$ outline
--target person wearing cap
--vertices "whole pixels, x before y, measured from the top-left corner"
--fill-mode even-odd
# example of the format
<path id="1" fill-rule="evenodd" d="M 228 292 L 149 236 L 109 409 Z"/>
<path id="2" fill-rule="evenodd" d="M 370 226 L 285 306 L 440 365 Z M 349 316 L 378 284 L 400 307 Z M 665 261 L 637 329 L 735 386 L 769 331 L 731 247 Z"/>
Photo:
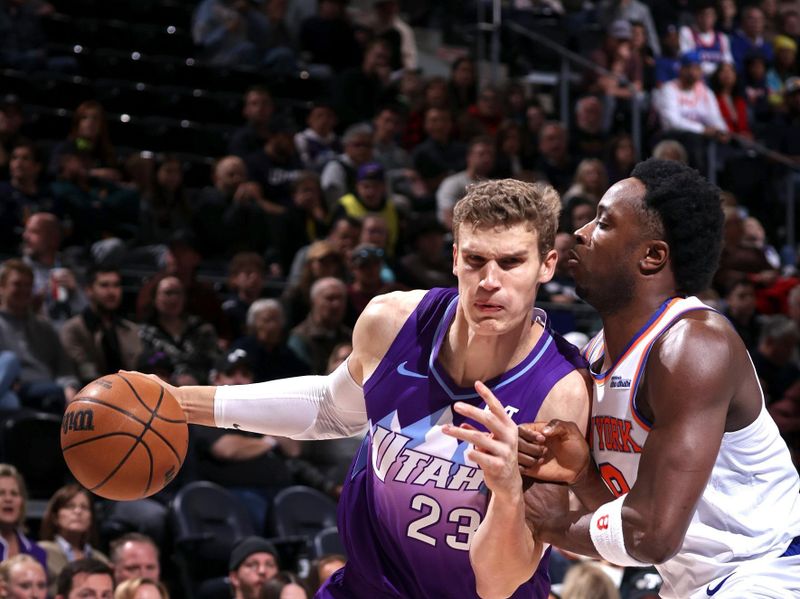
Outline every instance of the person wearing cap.
<path id="1" fill-rule="evenodd" d="M 728 128 L 721 114 L 715 95 L 703 80 L 700 54 L 696 50 L 682 54 L 679 78 L 665 83 L 655 95 L 655 107 L 666 135 L 676 135 L 690 153 L 691 162 L 698 168 L 704 163 L 705 144 L 697 136 L 712 138 L 725 144 L 729 138 Z"/>
<path id="2" fill-rule="evenodd" d="M 796 62 L 797 52 L 797 44 L 795 40 L 790 37 L 783 35 L 778 35 L 773 38 L 772 42 L 775 58 L 772 66 L 767 72 L 766 77 L 766 81 L 769 92 L 768 98 L 771 105 L 775 107 L 781 107 L 783 103 L 783 90 L 786 82 L 789 78 L 798 75 Z"/>
<path id="3" fill-rule="evenodd" d="M 334 208 L 342 196 L 355 192 L 358 167 L 372 160 L 374 144 L 372 127 L 365 123 L 351 125 L 344 133 L 342 139 L 344 150 L 342 154 L 327 163 L 321 171 L 320 180 L 327 207 L 330 209 Z"/>
<path id="4" fill-rule="evenodd" d="M 453 209 L 457 201 L 461 199 L 466 193 L 468 186 L 488 177 L 495 165 L 495 148 L 491 137 L 485 136 L 479 136 L 472 139 L 467 149 L 466 162 L 466 169 L 444 179 L 436 191 L 436 200 L 437 218 L 445 227 L 448 231 L 452 229 L 452 219 Z"/>
<path id="5" fill-rule="evenodd" d="M 643 77 L 643 66 L 640 56 L 632 51 L 631 44 L 633 34 L 631 22 L 619 18 L 608 26 L 602 46 L 591 53 L 590 58 L 600 66 L 612 72 L 613 76 L 597 74 L 593 71 L 587 71 L 586 76 L 587 92 L 622 98 L 628 97 L 630 91 L 626 92 L 627 86 L 620 86 L 619 78 L 624 77 L 627 81 L 635 84 L 638 82 L 640 90 Z"/>
<path id="6" fill-rule="evenodd" d="M 602 0 L 599 4 L 598 9 L 601 27 L 605 28 L 615 21 L 620 20 L 643 23 L 647 38 L 647 44 L 652 50 L 655 56 L 659 56 L 661 52 L 658 36 L 650 10 L 646 3 L 636 0 Z"/>
<path id="7" fill-rule="evenodd" d="M 325 277 L 333 277 L 344 279 L 346 275 L 346 259 L 349 254 L 349 250 L 345 256 L 339 251 L 328 240 L 319 240 L 312 243 L 304 253 L 304 259 L 299 276 L 295 281 L 288 284 L 281 295 L 281 300 L 286 311 L 286 320 L 289 328 L 296 326 L 308 315 L 311 306 L 310 290 L 314 282 Z"/>
<path id="8" fill-rule="evenodd" d="M 693 25 L 685 25 L 681 27 L 679 35 L 680 43 L 680 50 L 682 54 L 693 51 L 697 51 L 700 59 L 703 76 L 709 78 L 721 63 L 733 63 L 733 57 L 731 52 L 730 41 L 727 35 L 715 29 L 717 17 L 716 4 L 711 0 L 704 0 L 695 5 Z"/>
<path id="9" fill-rule="evenodd" d="M 378 214 L 385 219 L 389 232 L 389 237 L 386 249 L 388 255 L 393 257 L 399 236 L 400 219 L 397 208 L 386 192 L 385 172 L 381 164 L 376 162 L 368 162 L 359 167 L 357 173 L 356 193 L 346 194 L 339 199 L 338 205 L 333 214 L 334 219 L 344 215 L 362 219 L 368 214 Z"/>
<path id="10" fill-rule="evenodd" d="M 261 599 L 265 583 L 273 578 L 279 573 L 279 555 L 274 545 L 262 537 L 256 536 L 250 536 L 241 540 L 233 547 L 230 557 L 228 567 L 233 599 Z"/>
<path id="11" fill-rule="evenodd" d="M 354 325 L 358 317 L 366 307 L 371 299 L 378 295 L 403 288 L 402 286 L 392 283 L 385 283 L 381 276 L 385 253 L 383 249 L 375 245 L 367 243 L 362 243 L 353 250 L 350 257 L 350 271 L 352 279 L 348 287 L 348 314 L 347 321 L 349 325 Z"/>

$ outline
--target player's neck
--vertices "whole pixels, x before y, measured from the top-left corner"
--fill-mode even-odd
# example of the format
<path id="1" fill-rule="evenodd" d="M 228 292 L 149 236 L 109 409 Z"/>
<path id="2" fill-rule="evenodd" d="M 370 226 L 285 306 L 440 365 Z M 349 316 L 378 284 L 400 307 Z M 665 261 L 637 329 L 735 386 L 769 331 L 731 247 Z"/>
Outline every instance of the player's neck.
<path id="1" fill-rule="evenodd" d="M 605 359 L 610 363 L 615 362 L 626 348 L 631 340 L 645 325 L 662 305 L 674 295 L 654 295 L 637 298 L 627 306 L 610 314 L 602 314 L 605 348 Z"/>
<path id="2" fill-rule="evenodd" d="M 457 313 L 442 343 L 437 359 L 457 385 L 470 388 L 477 380 L 486 381 L 496 377 L 510 370 L 522 361 L 531 351 L 541 336 L 544 330 L 541 324 L 526 320 L 519 326 L 503 334 L 497 335 L 478 335 L 469 326 L 461 314 Z"/>

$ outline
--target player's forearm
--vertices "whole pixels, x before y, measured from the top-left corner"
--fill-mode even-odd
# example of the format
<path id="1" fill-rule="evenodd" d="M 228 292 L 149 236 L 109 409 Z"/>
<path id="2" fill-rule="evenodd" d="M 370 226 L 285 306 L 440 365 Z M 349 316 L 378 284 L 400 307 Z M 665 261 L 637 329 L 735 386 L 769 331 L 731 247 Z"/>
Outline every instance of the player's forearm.
<path id="1" fill-rule="evenodd" d="M 592 461 L 584 475 L 569 487 L 572 492 L 575 496 L 588 511 L 593 511 L 605 503 L 613 499 L 613 495 L 609 490 L 600 475 L 593 461 Z"/>
<path id="2" fill-rule="evenodd" d="M 572 511 L 562 517 L 550 519 L 538 522 L 534 525 L 534 535 L 546 543 L 577 554 L 598 558 L 600 557 L 591 539 L 589 529 L 592 513 L 586 510 Z"/>
<path id="3" fill-rule="evenodd" d="M 512 595 L 517 588 L 532 576 L 540 560 L 543 550 L 542 543 L 535 541 L 525 523 L 525 512 L 521 489 L 518 496 L 502 498 L 496 495 L 492 496 L 484 519 L 473 539 L 470 550 L 470 557 L 476 578 L 477 594 L 484 599 L 504 598 Z"/>

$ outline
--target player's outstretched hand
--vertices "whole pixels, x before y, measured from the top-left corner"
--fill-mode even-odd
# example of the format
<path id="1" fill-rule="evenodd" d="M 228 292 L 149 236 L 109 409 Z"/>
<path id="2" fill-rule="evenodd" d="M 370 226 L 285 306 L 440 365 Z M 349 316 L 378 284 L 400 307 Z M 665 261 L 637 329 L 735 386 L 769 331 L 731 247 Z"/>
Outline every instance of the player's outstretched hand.
<path id="1" fill-rule="evenodd" d="M 486 403 L 488 409 L 484 410 L 462 402 L 454 403 L 454 411 L 484 426 L 489 432 L 480 431 L 467 424 L 461 426 L 445 425 L 442 432 L 458 439 L 472 444 L 474 448 L 466 452 L 466 456 L 479 465 L 483 472 L 485 483 L 495 495 L 514 496 L 520 493 L 522 482 L 517 459 L 518 447 L 518 439 L 517 426 L 505 411 L 499 401 L 483 383 L 479 381 L 474 384 L 476 390 Z"/>
<path id="2" fill-rule="evenodd" d="M 519 454 L 518 458 L 520 470 L 524 476 L 539 480 L 572 484 L 578 481 L 587 473 L 590 462 L 590 454 L 588 444 L 575 423 L 561 420 L 552 420 L 546 423 L 541 422 L 519 425 Z"/>

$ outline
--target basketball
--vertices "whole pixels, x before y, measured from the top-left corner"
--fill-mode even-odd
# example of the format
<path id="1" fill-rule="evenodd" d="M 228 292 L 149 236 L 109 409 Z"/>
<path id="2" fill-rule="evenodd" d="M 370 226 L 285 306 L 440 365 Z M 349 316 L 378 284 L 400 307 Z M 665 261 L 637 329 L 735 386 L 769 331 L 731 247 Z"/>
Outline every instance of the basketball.
<path id="1" fill-rule="evenodd" d="M 183 463 L 188 445 L 188 427 L 184 413 L 173 395 L 157 381 L 140 374 L 130 373 L 118 373 L 101 377 L 86 385 L 66 408 L 61 427 L 61 446 L 66 464 L 79 483 L 95 494 L 111 500 L 133 500 L 150 496 L 165 487 L 176 475 Z"/>

